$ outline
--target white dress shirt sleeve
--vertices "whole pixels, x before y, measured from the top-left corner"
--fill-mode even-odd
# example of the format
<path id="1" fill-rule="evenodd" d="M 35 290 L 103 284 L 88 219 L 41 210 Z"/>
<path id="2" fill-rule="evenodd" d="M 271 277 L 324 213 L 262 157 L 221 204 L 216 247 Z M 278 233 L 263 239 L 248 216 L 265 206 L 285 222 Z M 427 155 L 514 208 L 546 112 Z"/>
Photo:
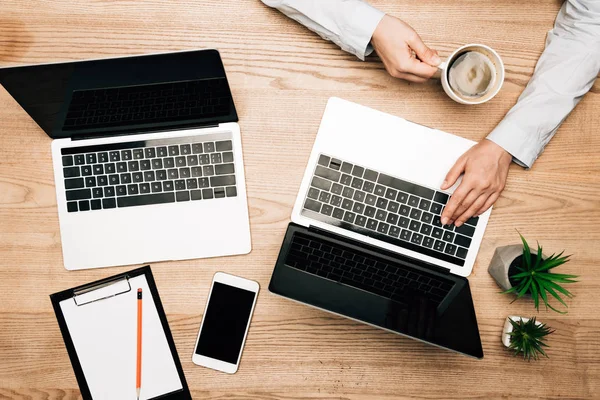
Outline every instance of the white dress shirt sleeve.
<path id="1" fill-rule="evenodd" d="M 261 0 L 267 5 L 275 8 L 318 34 L 325 39 L 334 42 L 343 50 L 355 55 L 363 61 L 373 50 L 370 44 L 371 38 L 384 13 L 361 0 Z"/>
<path id="2" fill-rule="evenodd" d="M 501 146 L 513 156 L 513 160 L 522 166 L 529 168 L 540 155 L 563 121 L 593 85 L 600 71 L 600 0 L 568 0 L 563 5 L 558 15 L 553 29 L 548 33 L 545 49 L 537 63 L 533 76 L 515 105 L 487 138 Z"/>

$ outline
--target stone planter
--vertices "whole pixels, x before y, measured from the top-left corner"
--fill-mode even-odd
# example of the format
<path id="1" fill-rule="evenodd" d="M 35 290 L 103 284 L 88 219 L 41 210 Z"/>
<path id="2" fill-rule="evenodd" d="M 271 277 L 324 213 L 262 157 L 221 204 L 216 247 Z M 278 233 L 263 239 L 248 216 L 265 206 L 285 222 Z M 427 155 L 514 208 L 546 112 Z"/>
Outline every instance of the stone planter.
<path id="1" fill-rule="evenodd" d="M 525 322 L 529 321 L 529 318 L 517 316 L 508 316 L 503 327 L 501 339 L 504 346 L 508 348 L 510 345 L 510 334 L 514 329 L 512 325 L 509 320 L 510 318 L 515 322 L 521 320 Z M 536 320 L 535 325 L 539 326 L 542 325 L 542 322 Z"/>
<path id="2" fill-rule="evenodd" d="M 505 291 L 510 289 L 512 285 L 509 279 L 509 270 L 514 260 L 523 255 L 523 244 L 515 244 L 506 246 L 498 247 L 495 251 L 489 266 L 488 271 L 500 287 Z M 532 260 L 534 260 L 537 255 L 532 252 Z M 546 255 L 542 254 L 542 258 L 545 259 Z"/>

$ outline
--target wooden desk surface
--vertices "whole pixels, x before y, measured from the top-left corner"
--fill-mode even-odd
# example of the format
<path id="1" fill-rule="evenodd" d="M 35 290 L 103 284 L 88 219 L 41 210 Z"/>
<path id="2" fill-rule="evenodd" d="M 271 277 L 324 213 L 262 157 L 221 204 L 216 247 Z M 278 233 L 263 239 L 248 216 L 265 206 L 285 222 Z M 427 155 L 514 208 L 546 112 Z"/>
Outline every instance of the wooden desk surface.
<path id="1" fill-rule="evenodd" d="M 204 48 L 220 49 L 240 115 L 253 242 L 253 252 L 244 256 L 156 264 L 152 266 L 193 398 L 230 399 L 284 399 L 501 398 L 600 398 L 600 278 L 597 272 L 600 261 L 600 156 L 600 80 L 578 106 L 530 172 L 513 165 L 506 190 L 495 207 L 470 281 L 485 353 L 480 362 L 278 298 L 266 290 L 327 98 L 337 96 L 474 140 L 481 140 L 513 105 L 529 78 L 561 3 L 557 0 L 436 1 L 426 0 L 373 1 L 378 7 L 409 22 L 443 56 L 464 43 L 482 42 L 498 50 L 506 63 L 507 78 L 501 94 L 488 104 L 469 107 L 458 105 L 445 96 L 438 81 L 416 86 L 389 77 L 376 57 L 362 63 L 257 0 L 85 1 L 3 0 L 0 16 L 0 66 Z M 50 293 L 124 271 L 132 267 L 70 272 L 63 269 L 49 139 L 0 87 L 0 399 L 75 399 L 81 397 L 48 297 Z M 539 239 L 549 253 L 562 250 L 575 255 L 563 271 L 581 275 L 581 282 L 571 286 L 574 293 L 567 316 L 541 310 L 538 317 L 557 330 L 549 339 L 549 359 L 528 363 L 512 357 L 500 344 L 500 331 L 507 314 L 536 315 L 532 301 L 509 302 L 486 271 L 495 247 L 518 242 L 516 228 L 532 241 Z M 191 357 L 211 278 L 219 269 L 260 281 L 262 289 L 238 374 L 231 376 L 192 365 Z"/>

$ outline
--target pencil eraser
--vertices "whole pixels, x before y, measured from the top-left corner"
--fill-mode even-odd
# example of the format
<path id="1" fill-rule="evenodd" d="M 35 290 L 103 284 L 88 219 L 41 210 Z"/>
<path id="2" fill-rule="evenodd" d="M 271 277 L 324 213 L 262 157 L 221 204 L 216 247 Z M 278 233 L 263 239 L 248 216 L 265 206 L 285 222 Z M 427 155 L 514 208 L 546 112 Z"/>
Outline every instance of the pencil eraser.
<path id="1" fill-rule="evenodd" d="M 138 288 L 137 292 L 140 293 L 142 292 L 142 288 Z"/>

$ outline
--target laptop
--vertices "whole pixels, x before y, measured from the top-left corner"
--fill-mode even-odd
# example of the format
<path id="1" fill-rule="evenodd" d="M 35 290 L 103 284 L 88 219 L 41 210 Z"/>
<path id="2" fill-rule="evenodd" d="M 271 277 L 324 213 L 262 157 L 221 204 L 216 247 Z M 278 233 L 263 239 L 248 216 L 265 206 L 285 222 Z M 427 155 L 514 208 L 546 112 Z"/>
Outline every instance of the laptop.
<path id="1" fill-rule="evenodd" d="M 230 255 L 248 253 L 251 245 L 240 132 L 237 114 L 220 55 L 215 49 L 17 67 L 0 69 L 0 84 L 52 139 L 52 154 L 64 265 L 69 270 Z"/>
<path id="2" fill-rule="evenodd" d="M 442 225 L 439 217 L 455 186 L 445 193 L 439 189 L 446 174 L 459 156 L 472 146 L 474 142 L 337 98 L 331 98 L 328 102 L 312 151 L 269 286 L 271 292 L 302 303 L 444 348 L 482 359 L 483 353 L 474 307 L 467 277 L 471 272 L 491 210 L 459 227 Z"/>

